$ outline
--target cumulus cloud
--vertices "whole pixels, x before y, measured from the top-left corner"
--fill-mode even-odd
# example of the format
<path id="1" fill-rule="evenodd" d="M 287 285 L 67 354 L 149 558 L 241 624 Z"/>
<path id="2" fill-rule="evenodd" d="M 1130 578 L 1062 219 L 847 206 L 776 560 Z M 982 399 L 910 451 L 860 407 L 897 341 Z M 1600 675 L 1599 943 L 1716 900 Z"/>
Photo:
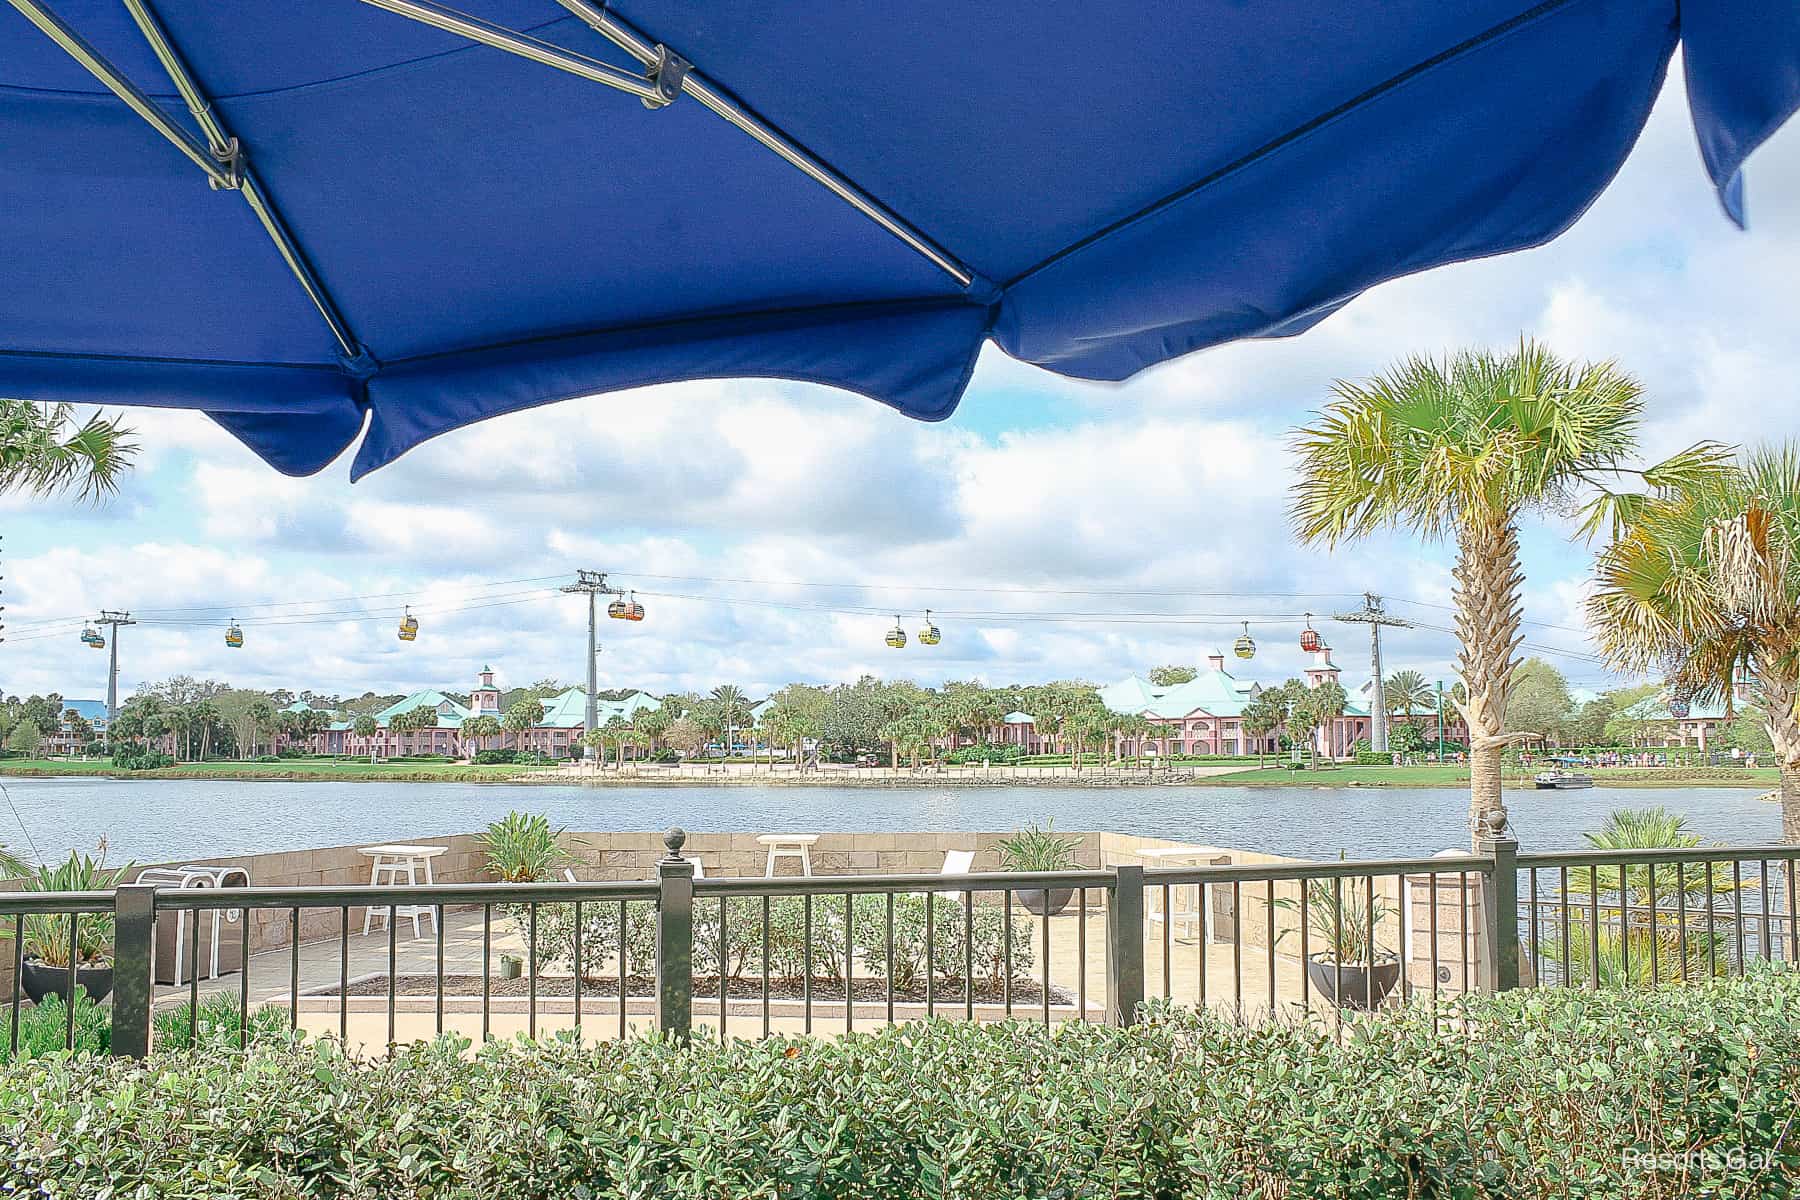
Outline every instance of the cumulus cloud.
<path id="1" fill-rule="evenodd" d="M 1387 283 L 1300 338 L 1232 345 L 1167 364 L 1116 387 L 1076 383 L 985 353 L 961 414 L 943 425 L 916 424 L 859 398 L 813 386 L 765 381 L 698 382 L 596 397 L 499 418 L 435 439 L 353 488 L 343 462 L 308 480 L 274 474 L 208 420 L 188 413 L 131 412 L 147 451 L 123 498 L 99 509 L 5 501 L 12 636 L 114 606 L 216 624 L 150 624 L 128 631 L 127 682 L 185 672 L 253 684 L 352 692 L 463 684 L 489 662 L 510 682 L 583 676 L 585 606 L 544 578 L 594 566 L 639 589 L 651 620 L 603 624 L 602 682 L 667 690 L 734 681 L 757 693 L 795 678 L 835 682 L 864 673 L 1023 682 L 1070 675 L 1104 681 L 1163 662 L 1196 662 L 1248 618 L 1262 648 L 1250 674 L 1277 679 L 1300 669 L 1296 620 L 1311 610 L 1354 686 L 1367 670 L 1366 632 L 1328 620 L 1369 589 L 1421 626 L 1388 634 L 1387 665 L 1448 677 L 1449 551 L 1397 532 L 1331 553 L 1293 546 L 1284 511 L 1292 475 L 1285 433 L 1328 399 L 1332 379 L 1367 375 L 1400 355 L 1541 336 L 1566 355 L 1617 358 L 1647 385 L 1646 453 L 1660 454 L 1702 437 L 1744 440 L 1799 432 L 1791 295 L 1800 264 L 1800 130 L 1788 130 L 1749 164 L 1753 229 L 1742 235 L 1724 222 L 1702 172 L 1678 84 L 1665 97 L 1619 180 L 1571 232 L 1547 247 Z M 1579 630 L 1588 556 L 1556 513 L 1526 527 L 1531 643 L 1571 652 L 1559 661 L 1578 681 L 1599 681 Z M 104 663 L 70 635 L 10 641 L 1 651 L 6 690 L 99 694 Z M 942 646 L 890 652 L 880 639 L 897 614 L 913 634 L 930 607 L 945 633 Z M 425 632 L 411 645 L 393 638 L 394 607 L 417 602 Z M 226 650 L 216 622 L 237 615 L 249 634 L 244 651 Z"/>

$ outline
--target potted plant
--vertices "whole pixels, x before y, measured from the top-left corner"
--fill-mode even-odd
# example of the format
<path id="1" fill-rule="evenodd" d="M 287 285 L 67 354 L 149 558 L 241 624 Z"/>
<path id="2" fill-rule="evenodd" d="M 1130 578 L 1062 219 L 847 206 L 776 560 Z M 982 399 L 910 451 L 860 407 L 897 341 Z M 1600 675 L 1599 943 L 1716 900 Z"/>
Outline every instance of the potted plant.
<path id="1" fill-rule="evenodd" d="M 477 839 L 483 850 L 489 870 L 502 882 L 519 883 L 541 882 L 550 879 L 558 869 L 576 861 L 561 847 L 564 830 L 553 828 L 545 816 L 512 811 L 493 823 Z"/>
<path id="2" fill-rule="evenodd" d="M 1076 870 L 1075 850 L 1081 845 L 1079 837 L 1056 835 L 1052 821 L 1042 828 L 1033 824 L 1000 841 L 997 846 L 1003 869 L 1014 872 L 1046 872 Z M 1063 911 L 1073 897 L 1074 888 L 1022 889 L 1016 894 L 1030 913 L 1042 916 L 1053 916 Z"/>
<path id="3" fill-rule="evenodd" d="M 1307 919 L 1310 947 L 1306 969 L 1313 988 L 1341 1009 L 1368 1010 L 1380 1005 L 1400 980 L 1401 961 L 1397 953 L 1383 947 L 1375 937 L 1383 923 L 1395 910 L 1383 896 L 1370 898 L 1347 880 L 1334 888 L 1332 879 L 1307 880 Z M 1276 901 L 1280 907 L 1290 910 L 1299 906 L 1292 898 Z M 1283 931 L 1278 941 L 1292 933 L 1292 929 Z"/>
<path id="4" fill-rule="evenodd" d="M 74 982 L 96 1003 L 109 995 L 113 982 L 112 954 L 114 935 L 114 916 L 110 912 L 81 914 L 75 931 L 74 962 L 70 961 L 71 914 L 31 914 L 24 922 L 20 986 L 35 1004 L 51 994 L 68 996 L 71 969 L 75 971 Z M 105 867 L 103 842 L 98 858 L 73 852 L 67 861 L 55 867 L 41 866 L 25 877 L 24 890 L 39 892 L 109 891 L 131 870 L 129 865 L 114 870 Z"/>

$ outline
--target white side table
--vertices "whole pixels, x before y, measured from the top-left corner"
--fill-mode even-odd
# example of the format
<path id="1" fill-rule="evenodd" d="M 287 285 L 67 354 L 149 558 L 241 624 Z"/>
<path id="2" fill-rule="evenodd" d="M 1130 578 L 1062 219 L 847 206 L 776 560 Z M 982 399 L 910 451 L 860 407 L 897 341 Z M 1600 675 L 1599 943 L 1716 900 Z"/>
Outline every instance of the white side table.
<path id="1" fill-rule="evenodd" d="M 359 853 L 371 859 L 370 886 L 403 886 L 412 887 L 433 885 L 432 859 L 447 852 L 447 847 L 422 845 L 389 844 L 360 848 Z M 431 919 L 436 932 L 436 916 L 434 906 L 413 904 L 380 907 L 372 905 L 365 907 L 364 935 L 368 935 L 373 920 L 380 913 L 383 929 L 389 920 L 411 919 L 414 926 L 414 938 L 423 937 L 420 922 L 422 917 Z"/>
<path id="2" fill-rule="evenodd" d="M 809 878 L 813 874 L 810 861 L 810 849 L 817 841 L 820 835 L 814 834 L 767 834 L 758 836 L 757 841 L 768 848 L 765 873 L 767 879 L 775 876 L 777 860 L 785 858 L 800 862 L 802 875 Z"/>

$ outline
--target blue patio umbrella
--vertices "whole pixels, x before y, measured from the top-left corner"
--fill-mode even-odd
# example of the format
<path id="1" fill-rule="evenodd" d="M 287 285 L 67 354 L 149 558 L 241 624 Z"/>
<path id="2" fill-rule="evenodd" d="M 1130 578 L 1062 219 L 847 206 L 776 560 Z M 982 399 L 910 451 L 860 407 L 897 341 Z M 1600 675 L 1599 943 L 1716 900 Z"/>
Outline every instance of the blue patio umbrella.
<path id="1" fill-rule="evenodd" d="M 1119 0 L 782 0 L 459 0 L 474 12 L 417 0 L 7 0 L 0 4 L 0 395 L 204 410 L 283 472 L 315 472 L 363 434 L 353 471 L 360 476 L 441 432 L 536 404 L 663 381 L 735 376 L 810 380 L 862 393 L 925 420 L 954 410 L 983 343 L 1067 376 L 1111 381 L 1205 346 L 1303 331 L 1376 282 L 1444 263 L 1536 245 L 1564 230 L 1607 184 L 1638 135 L 1678 43 L 1703 160 L 1729 216 L 1742 221 L 1741 163 L 1800 103 L 1800 8 L 1790 0 Z"/>

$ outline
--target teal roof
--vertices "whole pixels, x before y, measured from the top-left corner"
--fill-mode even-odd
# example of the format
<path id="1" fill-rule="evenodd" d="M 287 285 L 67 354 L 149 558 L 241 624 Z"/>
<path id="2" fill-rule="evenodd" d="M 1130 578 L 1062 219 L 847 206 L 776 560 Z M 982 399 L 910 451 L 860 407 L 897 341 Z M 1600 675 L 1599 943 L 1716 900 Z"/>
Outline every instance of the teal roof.
<path id="1" fill-rule="evenodd" d="M 1256 682 L 1237 678 L 1224 670 L 1206 670 L 1187 683 L 1165 687 L 1153 684 L 1141 677 L 1132 676 L 1099 690 L 1102 703 L 1114 712 L 1144 715 L 1153 718 L 1171 720 L 1197 715 L 1216 717 L 1240 717 L 1248 703 L 1261 688 Z M 1368 715 L 1367 703 L 1354 694 L 1348 694 L 1344 710 L 1344 716 L 1364 717 Z"/>
<path id="2" fill-rule="evenodd" d="M 579 688 L 570 688 L 556 696 L 543 701 L 544 715 L 538 725 L 546 727 L 566 727 L 581 726 L 585 719 L 586 692 Z M 598 724 L 604 725 L 607 719 L 605 715 L 599 715 Z"/>
<path id="3" fill-rule="evenodd" d="M 647 693 L 640 691 L 635 691 L 620 701 L 600 701 L 600 708 L 604 711 L 610 709 L 629 720 L 641 712 L 659 708 L 661 702 Z M 763 706 L 758 706 L 753 712 L 760 717 Z M 764 705 L 771 703 L 765 700 Z"/>
<path id="4" fill-rule="evenodd" d="M 472 715 L 467 706 L 459 700 L 433 689 L 427 689 L 410 695 L 374 715 L 383 726 L 393 717 L 422 706 L 437 708 L 439 714 L 439 728 L 458 728 L 464 719 Z"/>
<path id="5" fill-rule="evenodd" d="M 1213 716 L 1239 716 L 1250 696 L 1255 684 L 1241 682 L 1224 670 L 1205 670 L 1188 682 L 1161 688 L 1135 675 L 1100 690 L 1100 701 L 1115 712 L 1141 714 L 1152 717 L 1171 719 L 1202 713 Z"/>
<path id="6" fill-rule="evenodd" d="M 586 691 L 575 686 L 544 702 L 545 714 L 540 724 L 545 727 L 570 728 L 583 725 L 585 718 Z M 660 702 L 638 690 L 619 701 L 599 700 L 596 705 L 597 724 L 602 728 L 615 717 L 629 721 L 639 713 L 659 707 Z"/>
<path id="7" fill-rule="evenodd" d="M 62 703 L 62 714 L 73 711 L 91 723 L 105 724 L 109 718 L 107 707 L 104 701 L 85 699 L 64 699 Z"/>
<path id="8" fill-rule="evenodd" d="M 385 727 L 390 718 L 423 705 L 439 709 L 439 727 L 455 729 L 478 714 L 461 699 L 434 689 L 426 689 L 412 694 L 373 715 Z M 585 690 L 576 686 L 543 701 L 544 715 L 538 727 L 573 728 L 582 726 L 585 718 Z M 597 705 L 597 722 L 604 727 L 615 715 L 629 721 L 640 712 L 658 708 L 661 702 L 646 693 L 636 691 L 619 701 L 600 700 Z M 333 730 L 350 730 L 354 720 L 333 721 L 329 728 Z"/>
<path id="9" fill-rule="evenodd" d="M 1666 694 L 1645 699 L 1627 708 L 1621 713 L 1629 719 L 1647 721 L 1670 721 L 1677 720 L 1668 711 Z M 1705 702 L 1695 699 L 1690 704 L 1690 712 L 1683 720 L 1723 720 L 1726 714 L 1723 701 Z"/>

